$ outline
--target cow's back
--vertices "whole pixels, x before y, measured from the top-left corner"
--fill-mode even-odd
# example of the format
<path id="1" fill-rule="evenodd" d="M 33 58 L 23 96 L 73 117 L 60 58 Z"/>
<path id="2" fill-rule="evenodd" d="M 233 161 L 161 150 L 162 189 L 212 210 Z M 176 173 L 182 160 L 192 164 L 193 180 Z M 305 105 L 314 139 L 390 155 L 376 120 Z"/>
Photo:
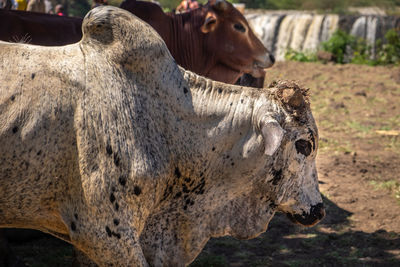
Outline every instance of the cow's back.
<path id="1" fill-rule="evenodd" d="M 11 10 L 0 9 L 0 40 L 8 42 L 19 42 L 30 43 L 38 45 L 54 46 L 70 44 L 78 42 L 82 37 L 81 24 L 82 26 L 82 19 L 74 17 L 66 17 L 48 14 Z"/>

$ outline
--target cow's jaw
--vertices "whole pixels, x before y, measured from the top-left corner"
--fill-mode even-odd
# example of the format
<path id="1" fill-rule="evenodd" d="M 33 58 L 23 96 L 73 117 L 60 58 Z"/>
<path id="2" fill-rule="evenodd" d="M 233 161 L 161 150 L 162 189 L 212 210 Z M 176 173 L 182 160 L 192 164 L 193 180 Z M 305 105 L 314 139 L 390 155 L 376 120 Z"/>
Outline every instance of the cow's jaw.
<path id="1" fill-rule="evenodd" d="M 230 66 L 223 63 L 219 63 L 212 67 L 205 76 L 217 81 L 222 81 L 226 83 L 234 84 L 245 72 L 235 69 Z"/>
<path id="2" fill-rule="evenodd" d="M 325 217 L 325 211 L 324 207 L 322 203 L 318 203 L 317 205 L 311 206 L 310 211 L 309 213 L 304 212 L 300 215 L 296 214 L 292 214 L 288 213 L 286 214 L 290 221 L 291 221 L 296 224 L 300 224 L 301 225 L 310 227 L 315 225 Z"/>
<path id="3" fill-rule="evenodd" d="M 262 68 L 255 67 L 249 74 L 250 74 L 255 78 L 259 78 L 264 77 L 266 73 L 264 69 Z"/>

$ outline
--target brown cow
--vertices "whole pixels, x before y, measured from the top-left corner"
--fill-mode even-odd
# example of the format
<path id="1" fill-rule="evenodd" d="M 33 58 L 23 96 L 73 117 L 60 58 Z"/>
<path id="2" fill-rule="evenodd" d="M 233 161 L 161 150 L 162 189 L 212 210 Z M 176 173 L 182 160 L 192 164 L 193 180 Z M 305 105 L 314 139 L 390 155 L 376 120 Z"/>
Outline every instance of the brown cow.
<path id="1" fill-rule="evenodd" d="M 187 69 L 215 80 L 233 84 L 246 72 L 257 78 L 262 77 L 262 82 L 265 75 L 264 69 L 273 66 L 274 58 L 255 35 L 243 15 L 228 2 L 221 0 L 211 0 L 204 6 L 183 14 L 164 13 L 158 5 L 153 3 L 133 0 L 125 0 L 120 7 L 129 11 L 148 23 L 160 34 L 177 63 Z"/>
<path id="2" fill-rule="evenodd" d="M 74 17 L 65 17 L 42 13 L 31 12 L 12 10 L 6 10 L 0 9 L 0 40 L 11 42 L 18 42 L 23 41 L 31 44 L 49 46 L 57 46 L 75 43 L 79 41 L 82 37 L 82 19 Z"/>
<path id="3" fill-rule="evenodd" d="M 163 38 L 176 61 L 185 68 L 207 77 L 228 83 L 235 83 L 242 73 L 249 73 L 260 79 L 241 79 L 240 85 L 262 87 L 265 73 L 263 68 L 272 66 L 274 59 L 254 35 L 244 17 L 230 4 L 226 2 L 210 3 L 201 8 L 181 15 L 165 14 L 158 5 L 149 2 L 131 1 L 125 1 L 121 6 L 147 22 L 154 27 Z M 62 17 L 54 15 L 18 11 L 0 10 L 0 40 L 17 42 L 21 40 L 33 44 L 52 46 L 62 45 L 74 43 L 81 39 L 82 35 L 81 28 L 82 18 Z"/>

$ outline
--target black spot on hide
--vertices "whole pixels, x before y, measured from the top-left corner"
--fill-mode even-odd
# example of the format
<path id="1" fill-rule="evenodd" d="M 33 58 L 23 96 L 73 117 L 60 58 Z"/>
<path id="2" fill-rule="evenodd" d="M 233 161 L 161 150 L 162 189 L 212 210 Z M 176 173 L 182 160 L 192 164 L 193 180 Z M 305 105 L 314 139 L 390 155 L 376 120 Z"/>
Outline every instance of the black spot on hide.
<path id="1" fill-rule="evenodd" d="M 181 173 L 178 167 L 176 167 L 175 172 L 175 176 L 179 179 L 181 177 Z"/>
<path id="2" fill-rule="evenodd" d="M 106 151 L 108 155 L 112 155 L 113 151 L 112 152 L 112 148 L 110 144 L 107 144 L 106 149 Z"/>
<path id="3" fill-rule="evenodd" d="M 34 79 L 36 74 L 34 73 L 31 74 L 31 79 L 33 80 Z"/>
<path id="4" fill-rule="evenodd" d="M 111 237 L 112 235 L 112 233 L 109 227 L 107 225 L 105 228 L 108 236 Z"/>
<path id="5" fill-rule="evenodd" d="M 113 203 L 115 201 L 115 197 L 113 193 L 111 193 L 110 198 L 111 203 Z"/>
<path id="6" fill-rule="evenodd" d="M 222 93 L 222 89 L 220 87 L 218 90 L 219 95 L 220 94 Z"/>
<path id="7" fill-rule="evenodd" d="M 118 211 L 119 209 L 119 205 L 117 201 L 115 204 L 115 210 Z"/>
<path id="8" fill-rule="evenodd" d="M 114 153 L 114 164 L 118 167 L 120 164 L 120 159 L 118 155 Z"/>
<path id="9" fill-rule="evenodd" d="M 112 235 L 116 237 L 118 239 L 122 238 L 120 237 L 122 236 L 118 233 L 114 232 L 112 232 Z"/>
<path id="10" fill-rule="evenodd" d="M 76 213 L 75 212 L 74 216 L 77 221 L 78 219 L 78 214 Z"/>
<path id="11" fill-rule="evenodd" d="M 134 189 L 134 194 L 138 196 L 141 194 L 141 188 L 139 186 L 135 186 Z"/>
<path id="12" fill-rule="evenodd" d="M 302 139 L 295 142 L 295 145 L 297 152 L 302 154 L 306 156 L 308 156 L 310 155 L 312 150 L 312 146 L 310 142 Z"/>
<path id="13" fill-rule="evenodd" d="M 92 167 L 92 172 L 94 172 L 98 170 L 98 165 L 96 164 L 95 163 Z"/>
<path id="14" fill-rule="evenodd" d="M 212 151 L 215 151 L 215 147 L 212 147 Z"/>
<path id="15" fill-rule="evenodd" d="M 15 99 L 15 95 L 12 95 L 10 99 L 12 100 L 10 101 L 14 101 Z"/>
<path id="16" fill-rule="evenodd" d="M 12 131 L 14 134 L 17 133 L 18 129 L 18 126 L 16 126 L 12 128 Z"/>
<path id="17" fill-rule="evenodd" d="M 119 224 L 119 220 L 118 219 L 114 219 L 113 221 L 114 225 L 118 226 Z"/>
<path id="18" fill-rule="evenodd" d="M 280 170 L 277 170 L 273 169 L 272 173 L 274 177 L 272 181 L 273 186 L 274 185 L 277 185 L 282 178 L 282 172 L 281 168 Z"/>
<path id="19" fill-rule="evenodd" d="M 72 231 L 76 231 L 76 224 L 73 222 L 71 222 L 71 229 Z"/>
<path id="20" fill-rule="evenodd" d="M 37 156 L 39 156 L 42 152 L 40 149 L 37 153 Z"/>
<path id="21" fill-rule="evenodd" d="M 174 199 L 178 198 L 182 196 L 182 192 L 177 192 L 174 198 L 176 198 Z"/>
<path id="22" fill-rule="evenodd" d="M 123 186 L 127 185 L 126 184 L 127 179 L 126 178 L 125 176 L 120 176 L 119 179 L 119 183 Z"/>
<path id="23" fill-rule="evenodd" d="M 188 89 L 185 87 L 184 86 L 183 90 L 185 94 L 188 93 Z"/>
<path id="24" fill-rule="evenodd" d="M 190 191 L 184 183 L 182 186 L 182 191 L 185 193 L 189 193 Z"/>

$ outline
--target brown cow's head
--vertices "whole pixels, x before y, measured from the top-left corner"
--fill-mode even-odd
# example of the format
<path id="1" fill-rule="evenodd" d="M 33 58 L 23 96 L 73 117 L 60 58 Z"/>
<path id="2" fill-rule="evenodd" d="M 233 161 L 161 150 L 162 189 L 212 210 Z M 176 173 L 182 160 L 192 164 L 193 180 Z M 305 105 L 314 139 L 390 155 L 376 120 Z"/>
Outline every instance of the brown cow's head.
<path id="1" fill-rule="evenodd" d="M 265 73 L 263 69 L 271 67 L 274 63 L 275 59 L 255 35 L 244 16 L 228 2 L 224 0 L 210 0 L 205 7 L 206 11 L 205 19 L 201 29 L 203 33 L 208 35 L 208 44 L 210 48 L 214 49 L 215 56 L 219 64 L 219 68 L 224 68 L 224 72 L 229 70 L 232 74 L 236 73 L 236 78 L 231 82 L 234 83 L 242 74 L 247 73 L 257 78 L 264 76 Z M 212 77 L 218 79 L 219 77 Z"/>

